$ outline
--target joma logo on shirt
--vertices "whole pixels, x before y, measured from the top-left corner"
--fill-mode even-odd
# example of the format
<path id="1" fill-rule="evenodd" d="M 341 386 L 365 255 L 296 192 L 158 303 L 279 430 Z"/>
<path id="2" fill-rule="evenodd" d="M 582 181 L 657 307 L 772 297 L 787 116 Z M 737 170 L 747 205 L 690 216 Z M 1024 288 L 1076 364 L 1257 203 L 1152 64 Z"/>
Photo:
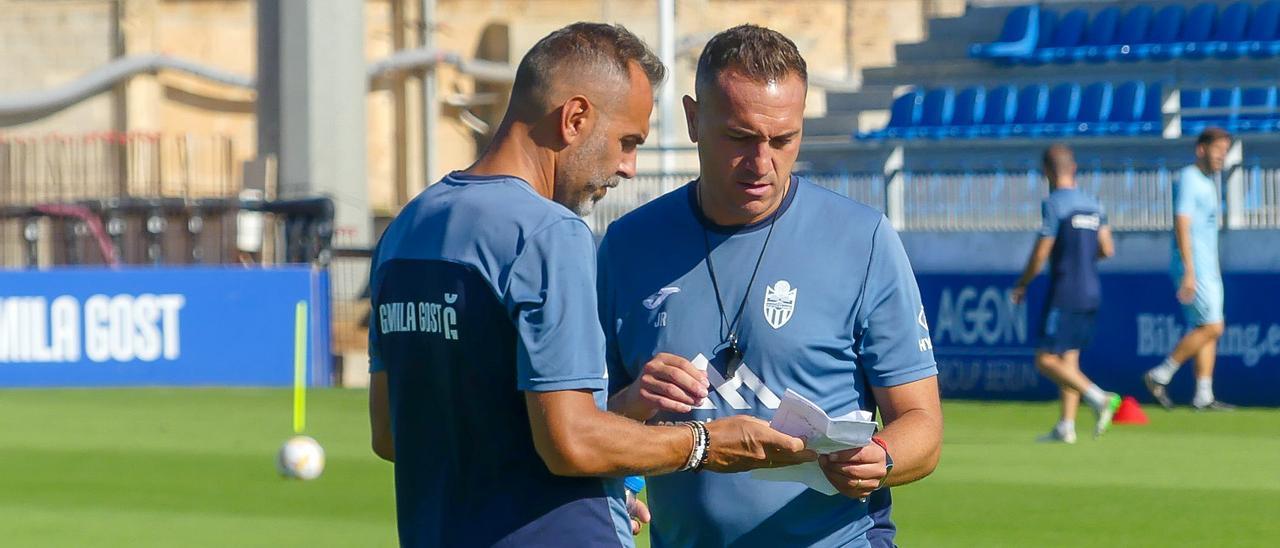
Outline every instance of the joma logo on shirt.
<path id="1" fill-rule="evenodd" d="M 380 329 L 381 334 L 408 332 L 430 333 L 443 335 L 446 340 L 459 340 L 459 334 L 457 327 L 457 311 L 451 306 L 434 302 L 414 302 L 396 302 L 380 304 L 378 308 Z M 446 293 L 444 297 L 445 304 L 453 304 L 458 299 L 458 294 Z"/>
<path id="2" fill-rule="evenodd" d="M 706 372 L 714 391 L 732 408 L 738 410 L 748 410 L 751 406 L 738 390 L 744 387 L 750 392 L 766 407 L 770 409 L 777 409 L 781 401 L 745 363 L 739 364 L 731 378 L 725 379 L 721 373 L 713 367 L 709 367 L 708 359 L 700 353 L 691 363 L 697 368 Z M 714 409 L 715 407 L 708 398 L 704 398 L 695 409 Z"/>

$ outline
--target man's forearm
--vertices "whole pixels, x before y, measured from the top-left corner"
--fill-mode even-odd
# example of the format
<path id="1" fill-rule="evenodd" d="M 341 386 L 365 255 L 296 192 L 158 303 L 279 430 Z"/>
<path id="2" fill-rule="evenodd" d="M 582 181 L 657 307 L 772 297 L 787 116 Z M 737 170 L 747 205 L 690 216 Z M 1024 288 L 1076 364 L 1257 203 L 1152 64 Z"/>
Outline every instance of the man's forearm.
<path id="1" fill-rule="evenodd" d="M 889 453 L 894 462 L 894 467 L 888 477 L 888 486 L 895 486 L 910 483 L 926 477 L 935 469 L 940 457 L 942 436 L 942 418 L 924 409 L 914 409 L 908 411 L 888 425 L 878 434 L 885 441 L 889 448 Z"/>
<path id="2" fill-rule="evenodd" d="M 1195 277 L 1193 254 L 1190 241 L 1190 218 L 1180 215 L 1175 217 L 1175 240 L 1180 253 L 1182 265 L 1184 270 L 1184 276 L 1189 275 Z"/>
<path id="3" fill-rule="evenodd" d="M 1044 236 L 1037 239 L 1028 258 L 1023 272 L 1016 285 L 1020 287 L 1026 287 L 1040 272 L 1047 257 L 1051 244 L 1046 245 L 1047 240 Z"/>
<path id="4" fill-rule="evenodd" d="M 549 394 L 527 393 L 528 408 L 536 446 L 540 455 L 554 474 L 570 476 L 613 476 L 662 474 L 677 470 L 685 464 L 693 448 L 693 435 L 688 426 L 650 426 L 610 412 L 595 409 L 590 394 L 575 392 L 557 397 Z"/>
<path id="5" fill-rule="evenodd" d="M 1028 259 L 1023 272 L 1016 284 L 1017 286 L 1024 287 L 1030 284 L 1030 283 L 1038 274 L 1042 266 L 1039 261 L 1036 255 L 1033 253 Z"/>

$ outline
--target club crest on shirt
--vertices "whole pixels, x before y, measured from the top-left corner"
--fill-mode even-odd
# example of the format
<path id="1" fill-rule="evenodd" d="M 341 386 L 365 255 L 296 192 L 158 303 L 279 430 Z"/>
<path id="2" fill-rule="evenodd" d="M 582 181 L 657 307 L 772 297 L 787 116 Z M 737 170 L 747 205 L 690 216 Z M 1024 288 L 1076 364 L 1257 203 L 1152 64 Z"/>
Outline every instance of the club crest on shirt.
<path id="1" fill-rule="evenodd" d="M 798 288 L 792 288 L 787 280 L 780 280 L 766 288 L 763 311 L 767 323 L 776 330 L 787 324 L 793 315 L 797 297 Z"/>

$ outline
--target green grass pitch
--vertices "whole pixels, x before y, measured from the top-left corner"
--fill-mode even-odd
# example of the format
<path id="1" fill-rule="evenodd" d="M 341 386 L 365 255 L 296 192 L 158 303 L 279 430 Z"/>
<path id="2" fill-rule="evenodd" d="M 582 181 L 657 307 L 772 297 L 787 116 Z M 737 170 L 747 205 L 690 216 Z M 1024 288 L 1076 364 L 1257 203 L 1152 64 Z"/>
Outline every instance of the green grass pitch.
<path id="1" fill-rule="evenodd" d="M 278 479 L 273 462 L 276 448 L 292 433 L 288 390 L 230 389 L 116 389 L 108 390 L 0 390 L 0 526 L 6 546 L 395 546 L 391 469 L 368 451 L 364 392 L 320 389 L 309 394 L 308 430 L 327 450 L 325 476 L 311 483 Z M 1272 546 L 1280 531 L 1280 410 L 1245 410 L 1228 414 L 1168 413 L 1149 406 L 1150 426 L 1118 426 L 1101 441 L 1089 439 L 1089 423 L 1080 422 L 1081 441 L 1075 446 L 1039 445 L 1031 441 L 1053 424 L 1056 409 L 1050 404 L 946 402 L 947 427 L 942 464 L 934 475 L 920 483 L 895 490 L 895 512 L 902 546 Z"/>

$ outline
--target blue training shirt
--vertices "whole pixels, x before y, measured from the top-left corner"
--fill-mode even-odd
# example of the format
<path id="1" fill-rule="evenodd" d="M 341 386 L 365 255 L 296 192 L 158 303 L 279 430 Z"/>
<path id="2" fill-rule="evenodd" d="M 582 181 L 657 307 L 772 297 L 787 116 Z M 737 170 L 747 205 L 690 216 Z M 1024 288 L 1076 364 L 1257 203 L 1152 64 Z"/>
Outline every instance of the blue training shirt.
<path id="1" fill-rule="evenodd" d="M 1047 307 L 1076 311 L 1090 311 L 1098 309 L 1101 302 L 1101 287 L 1097 266 L 1099 248 L 1098 231 L 1107 224 L 1105 212 L 1095 199 L 1076 188 L 1054 189 L 1042 203 L 1042 224 L 1039 236 L 1054 238 L 1050 259 L 1050 286 Z"/>
<path id="2" fill-rule="evenodd" d="M 669 352 L 692 360 L 701 355 L 711 361 L 708 373 L 713 389 L 706 403 L 688 414 L 660 413 L 655 421 L 708 420 L 744 413 L 770 421 L 786 388 L 800 393 L 834 417 L 870 407 L 870 386 L 894 386 L 937 375 L 917 285 L 899 237 L 879 212 L 796 177 L 776 214 L 776 224 L 743 311 L 739 335 L 744 361 L 727 381 L 720 316 L 706 261 L 705 229 L 726 315 L 733 320 L 769 230 L 769 221 L 737 228 L 715 227 L 697 210 L 694 182 L 650 202 L 612 224 L 600 247 L 600 315 L 606 328 L 611 392 L 633 383 L 644 363 L 657 352 Z M 827 496 L 799 484 L 753 480 L 749 473 L 729 474 L 681 472 L 648 479 L 652 546 L 867 546 L 866 532 L 873 526 L 867 504 L 841 495 Z"/>
<path id="3" fill-rule="evenodd" d="M 372 260 L 370 350 L 372 371 L 387 371 L 396 458 L 395 477 L 399 537 L 402 546 L 562 546 L 570 538 L 575 546 L 633 546 L 621 479 L 571 478 L 552 475 L 534 449 L 523 391 L 591 390 L 601 409 L 605 404 L 604 336 L 596 317 L 594 238 L 584 222 L 567 209 L 536 194 L 529 184 L 517 178 L 469 176 L 453 173 L 412 200 L 384 232 Z"/>
<path id="4" fill-rule="evenodd" d="M 1217 187 L 1213 179 L 1205 175 L 1194 163 L 1180 170 L 1172 186 L 1174 214 L 1190 217 L 1190 240 L 1193 264 L 1197 279 L 1211 283 L 1221 279 L 1218 257 L 1218 230 L 1220 202 Z M 1181 277 L 1183 269 L 1180 250 L 1175 237 L 1172 243 L 1172 254 L 1171 269 L 1176 277 Z"/>

